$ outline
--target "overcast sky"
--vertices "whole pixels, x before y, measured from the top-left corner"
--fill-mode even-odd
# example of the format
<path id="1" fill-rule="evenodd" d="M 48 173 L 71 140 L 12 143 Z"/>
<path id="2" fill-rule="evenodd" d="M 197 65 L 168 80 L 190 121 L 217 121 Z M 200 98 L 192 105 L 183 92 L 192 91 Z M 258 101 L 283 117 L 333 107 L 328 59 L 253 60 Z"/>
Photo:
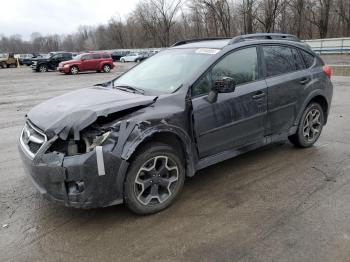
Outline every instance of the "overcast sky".
<path id="1" fill-rule="evenodd" d="M 129 12 L 133 10 L 136 4 L 139 0 L 1 0 L 0 5 L 1 13 L 7 15 L 0 15 L 0 35 L 3 34 L 7 36 L 18 34 L 22 35 L 24 39 L 29 39 L 32 32 L 39 32 L 44 35 L 49 34 L 65 34 L 75 32 L 80 25 L 92 25 L 105 24 L 113 16 L 124 18 Z"/>

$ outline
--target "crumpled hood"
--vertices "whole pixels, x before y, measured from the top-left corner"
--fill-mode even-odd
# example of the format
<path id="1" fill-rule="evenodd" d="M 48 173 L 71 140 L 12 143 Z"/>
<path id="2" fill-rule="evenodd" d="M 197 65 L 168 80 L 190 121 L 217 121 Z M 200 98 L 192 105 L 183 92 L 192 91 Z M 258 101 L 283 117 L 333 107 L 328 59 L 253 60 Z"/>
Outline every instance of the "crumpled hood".
<path id="1" fill-rule="evenodd" d="M 102 87 L 93 87 L 78 90 L 66 94 L 46 101 L 34 107 L 27 115 L 30 121 L 46 133 L 50 138 L 57 134 L 63 139 L 67 139 L 68 135 L 72 132 L 75 140 L 80 140 L 80 131 L 95 122 L 99 116 L 107 116 L 112 113 L 116 113 L 123 110 L 141 106 L 147 106 L 153 103 L 157 97 L 131 93 L 115 89 Z"/>

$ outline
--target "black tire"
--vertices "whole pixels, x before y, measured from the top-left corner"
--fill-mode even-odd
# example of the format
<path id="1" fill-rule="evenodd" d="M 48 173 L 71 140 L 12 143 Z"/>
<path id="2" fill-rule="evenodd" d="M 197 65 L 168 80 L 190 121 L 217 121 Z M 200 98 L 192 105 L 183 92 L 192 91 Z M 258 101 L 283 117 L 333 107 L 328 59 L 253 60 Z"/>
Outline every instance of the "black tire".
<path id="1" fill-rule="evenodd" d="M 136 62 L 139 63 L 142 61 L 139 59 L 137 59 Z"/>
<path id="2" fill-rule="evenodd" d="M 170 206 L 175 200 L 182 190 L 185 178 L 185 171 L 182 158 L 178 152 L 168 145 L 161 143 L 152 143 L 143 147 L 133 159 L 128 170 L 124 185 L 124 196 L 125 202 L 130 210 L 137 214 L 144 215 L 156 213 Z M 153 168 L 147 171 L 144 168 Z"/>
<path id="3" fill-rule="evenodd" d="M 44 64 L 42 64 L 38 66 L 38 70 L 36 71 L 41 72 L 44 73 L 42 72 L 47 72 L 48 70 L 48 66 Z"/>
<path id="4" fill-rule="evenodd" d="M 79 73 L 79 68 L 76 66 L 72 66 L 70 69 L 70 74 L 75 75 Z"/>
<path id="5" fill-rule="evenodd" d="M 111 66 L 107 64 L 103 65 L 103 72 L 105 73 L 109 73 L 111 70 Z"/>
<path id="6" fill-rule="evenodd" d="M 289 141 L 294 145 L 301 148 L 306 148 L 312 146 L 318 139 L 321 133 L 324 123 L 324 113 L 322 108 L 320 104 L 316 103 L 311 103 L 306 107 L 300 120 L 296 133 L 288 137 Z M 310 127 L 310 117 L 313 118 L 313 113 L 315 115 L 315 119 L 318 114 L 318 121 L 316 122 L 312 119 Z"/>
<path id="7" fill-rule="evenodd" d="M 125 60 L 123 59 L 120 60 L 121 63 L 125 63 Z"/>
<path id="8" fill-rule="evenodd" d="M 1 65 L 2 68 L 6 68 L 7 66 L 8 65 L 4 62 L 2 62 Z"/>

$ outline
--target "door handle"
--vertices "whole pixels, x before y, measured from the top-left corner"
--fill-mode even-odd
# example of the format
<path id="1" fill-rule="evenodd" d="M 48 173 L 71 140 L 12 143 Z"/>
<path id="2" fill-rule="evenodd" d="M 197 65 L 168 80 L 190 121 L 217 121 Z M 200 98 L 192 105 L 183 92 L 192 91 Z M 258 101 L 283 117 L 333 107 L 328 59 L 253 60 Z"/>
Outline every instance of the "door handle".
<path id="1" fill-rule="evenodd" d="M 251 97 L 256 100 L 257 99 L 259 99 L 265 96 L 266 95 L 265 92 L 261 91 L 257 91 L 259 92 L 255 92 L 257 93 Z"/>
<path id="2" fill-rule="evenodd" d="M 304 85 L 308 83 L 309 81 L 310 83 L 310 78 L 303 78 L 300 80 L 300 84 Z"/>

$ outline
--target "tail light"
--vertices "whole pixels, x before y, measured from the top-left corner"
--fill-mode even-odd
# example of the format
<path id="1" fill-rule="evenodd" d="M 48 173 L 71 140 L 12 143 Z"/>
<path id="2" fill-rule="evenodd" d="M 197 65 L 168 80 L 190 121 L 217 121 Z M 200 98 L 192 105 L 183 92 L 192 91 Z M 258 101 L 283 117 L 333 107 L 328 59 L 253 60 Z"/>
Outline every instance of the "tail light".
<path id="1" fill-rule="evenodd" d="M 331 67 L 327 66 L 329 65 L 324 65 L 323 67 L 323 71 L 328 78 L 331 78 L 332 74 L 332 70 Z"/>

